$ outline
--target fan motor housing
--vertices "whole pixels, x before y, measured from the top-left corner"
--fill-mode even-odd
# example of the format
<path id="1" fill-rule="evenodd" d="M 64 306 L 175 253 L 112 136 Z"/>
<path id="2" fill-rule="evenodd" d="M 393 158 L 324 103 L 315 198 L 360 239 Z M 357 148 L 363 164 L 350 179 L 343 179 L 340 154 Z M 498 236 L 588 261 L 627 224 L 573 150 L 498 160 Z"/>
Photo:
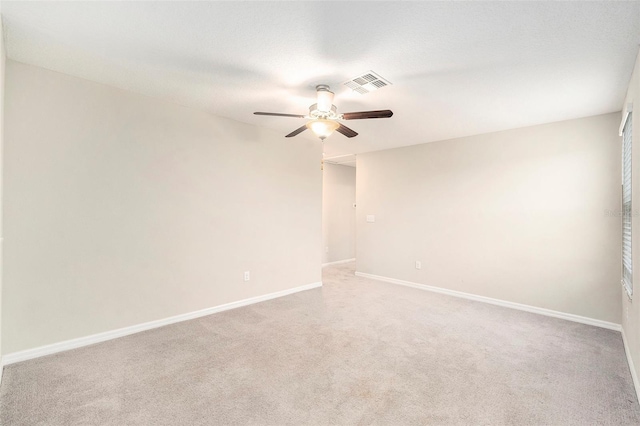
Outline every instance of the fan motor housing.
<path id="1" fill-rule="evenodd" d="M 328 119 L 333 120 L 341 118 L 341 114 L 337 114 L 337 109 L 335 105 L 331 105 L 331 111 L 327 112 L 319 111 L 317 108 L 317 103 L 309 106 L 309 118 L 317 118 Z"/>

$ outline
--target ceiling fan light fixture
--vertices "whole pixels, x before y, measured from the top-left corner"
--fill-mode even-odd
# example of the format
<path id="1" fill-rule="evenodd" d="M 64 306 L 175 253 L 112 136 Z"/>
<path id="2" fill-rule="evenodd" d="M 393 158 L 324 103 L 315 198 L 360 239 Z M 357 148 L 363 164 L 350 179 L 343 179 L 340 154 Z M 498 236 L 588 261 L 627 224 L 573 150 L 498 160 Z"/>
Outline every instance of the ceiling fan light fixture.
<path id="1" fill-rule="evenodd" d="M 338 114 L 336 106 L 333 105 L 334 93 L 329 90 L 329 85 L 316 85 L 317 98 L 317 102 L 309 107 L 309 111 L 308 115 L 293 114 L 266 112 L 254 112 L 254 115 L 262 115 L 283 117 L 304 118 L 312 120 L 304 125 L 296 129 L 285 136 L 287 138 L 296 136 L 307 129 L 311 130 L 316 136 L 323 140 L 336 131 L 348 138 L 352 138 L 358 135 L 358 133 L 346 126 L 336 121 L 339 120 L 349 120 L 383 118 L 388 118 L 394 115 L 391 110 L 382 110 L 351 112 Z M 362 78 L 369 78 L 374 79 L 374 76 L 365 76 Z"/>
<path id="2" fill-rule="evenodd" d="M 322 119 L 317 119 L 307 122 L 306 127 L 312 131 L 316 136 L 323 140 L 327 137 L 331 135 L 340 125 L 338 122 L 330 120 Z"/>

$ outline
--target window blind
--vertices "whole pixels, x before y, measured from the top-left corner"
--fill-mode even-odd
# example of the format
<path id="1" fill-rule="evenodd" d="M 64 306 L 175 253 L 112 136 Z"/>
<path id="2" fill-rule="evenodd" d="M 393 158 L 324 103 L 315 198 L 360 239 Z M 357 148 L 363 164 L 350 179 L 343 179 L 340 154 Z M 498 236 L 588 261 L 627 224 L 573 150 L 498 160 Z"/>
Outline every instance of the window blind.
<path id="1" fill-rule="evenodd" d="M 633 292 L 632 269 L 632 192 L 631 187 L 632 163 L 631 159 L 632 153 L 632 114 L 630 113 L 627 117 L 624 127 L 623 134 L 622 165 L 622 198 L 623 202 L 622 239 L 622 282 L 630 296 Z"/>

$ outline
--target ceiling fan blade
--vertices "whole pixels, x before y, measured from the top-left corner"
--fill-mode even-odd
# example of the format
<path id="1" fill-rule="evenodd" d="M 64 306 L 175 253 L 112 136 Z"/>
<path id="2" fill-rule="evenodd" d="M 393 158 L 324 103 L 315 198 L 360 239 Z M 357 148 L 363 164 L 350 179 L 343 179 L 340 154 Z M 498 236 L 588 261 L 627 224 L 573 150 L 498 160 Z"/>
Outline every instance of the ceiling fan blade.
<path id="1" fill-rule="evenodd" d="M 350 138 L 354 137 L 358 135 L 358 133 L 351 129 L 341 124 L 340 125 L 336 130 L 338 132 L 349 138 Z"/>
<path id="2" fill-rule="evenodd" d="M 391 110 L 378 110 L 376 111 L 372 111 L 352 112 L 343 114 L 343 119 L 346 120 L 360 119 L 383 118 L 388 118 L 394 115 Z"/>
<path id="3" fill-rule="evenodd" d="M 295 114 L 278 113 L 262 112 L 254 112 L 254 115 L 274 116 L 285 117 L 301 118 L 305 118 L 305 115 Z"/>
<path id="4" fill-rule="evenodd" d="M 299 128 L 295 130 L 284 137 L 290 138 L 288 137 L 293 137 L 299 134 L 307 129 L 306 125 L 304 125 Z"/>

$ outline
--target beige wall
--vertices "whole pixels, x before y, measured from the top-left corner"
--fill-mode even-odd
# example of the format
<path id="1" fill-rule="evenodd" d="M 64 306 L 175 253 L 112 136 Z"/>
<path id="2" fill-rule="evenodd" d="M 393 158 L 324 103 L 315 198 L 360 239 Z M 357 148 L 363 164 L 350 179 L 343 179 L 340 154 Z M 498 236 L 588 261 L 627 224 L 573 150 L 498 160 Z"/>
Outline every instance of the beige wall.
<path id="1" fill-rule="evenodd" d="M 629 352 L 632 358 L 635 367 L 636 381 L 640 370 L 640 242 L 640 217 L 634 216 L 632 220 L 632 241 L 633 281 L 634 293 L 632 299 L 628 299 L 626 291 L 622 291 L 622 324 Z M 640 54 L 636 61 L 635 67 L 624 105 L 633 102 L 633 106 L 632 163 L 632 209 L 634 213 L 640 210 Z M 617 122 L 621 121 L 620 115 Z M 636 389 L 639 394 L 640 389 Z"/>
<path id="2" fill-rule="evenodd" d="M 5 156 L 5 273 L 2 322 L 5 354 L 176 315 L 321 281 L 321 143 L 300 139 L 294 145 L 277 133 L 29 65 L 7 61 Z M 244 270 L 251 270 L 251 281 L 243 282 Z"/>
<path id="3" fill-rule="evenodd" d="M 620 324 L 620 218 L 604 211 L 620 211 L 620 139 L 617 134 L 619 113 L 593 117 L 359 155 L 357 165 L 357 270 L 361 272 L 445 288 L 612 322 Z M 366 214 L 376 215 L 376 223 L 365 223 Z M 415 269 L 415 261 L 422 261 L 422 270 Z"/>
<path id="4" fill-rule="evenodd" d="M 2 294 L 3 258 L 3 221 L 2 216 L 3 186 L 3 182 L 2 178 L 3 174 L 3 154 L 4 114 L 5 59 L 4 35 L 1 11 L 1 5 L 0 7 L 0 355 L 2 352 L 2 329 L 1 325 L 2 309 Z M 0 366 L 0 381 L 1 379 L 2 369 Z"/>
<path id="5" fill-rule="evenodd" d="M 355 255 L 355 210 L 353 206 L 356 199 L 356 169 L 352 167 L 325 163 L 323 174 L 323 211 L 322 215 L 323 237 L 323 264 L 342 260 L 353 259 Z"/>

